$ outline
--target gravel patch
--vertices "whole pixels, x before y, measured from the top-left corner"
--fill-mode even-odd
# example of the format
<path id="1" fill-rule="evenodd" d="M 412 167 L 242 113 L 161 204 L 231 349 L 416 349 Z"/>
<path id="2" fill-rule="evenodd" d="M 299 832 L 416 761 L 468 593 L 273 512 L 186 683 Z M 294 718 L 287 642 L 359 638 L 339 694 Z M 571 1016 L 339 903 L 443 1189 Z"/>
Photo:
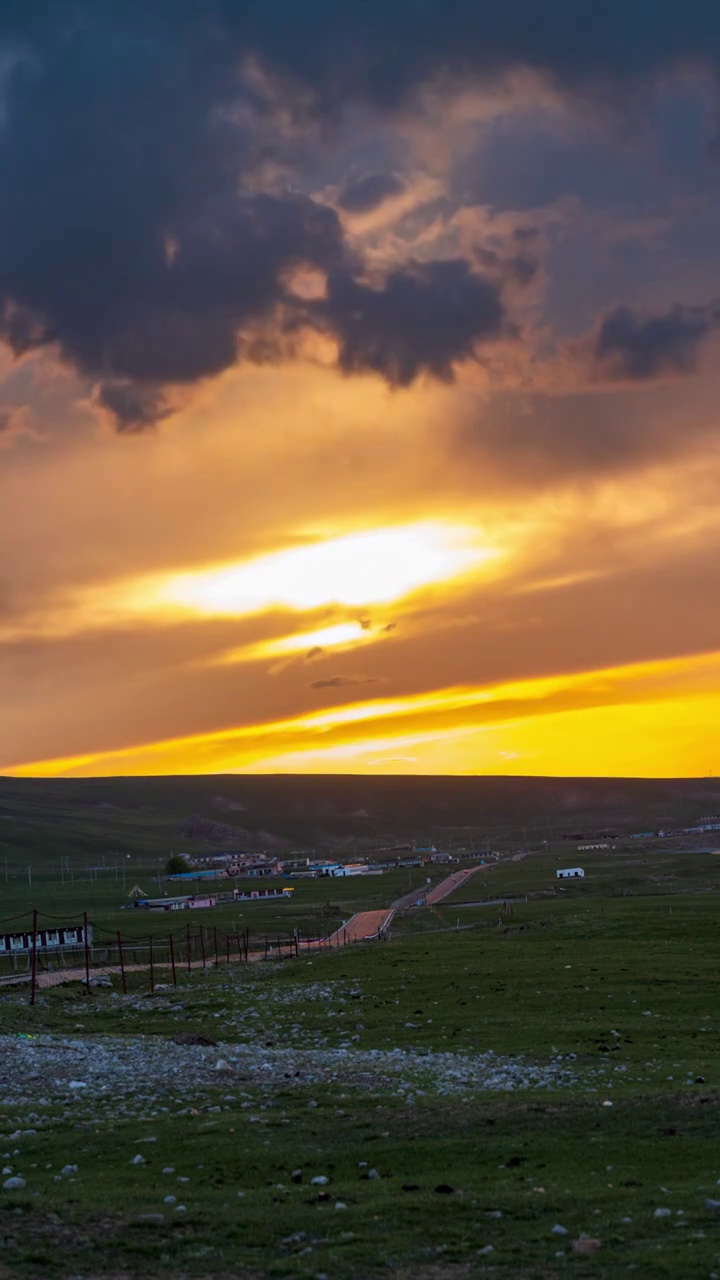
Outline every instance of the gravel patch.
<path id="1" fill-rule="evenodd" d="M 85 1103 L 104 1095 L 114 1098 L 143 1095 L 149 1100 L 168 1094 L 189 1103 L 190 1094 L 217 1088 L 220 1059 L 224 1081 L 237 1084 L 281 1087 L 319 1085 L 335 1082 L 365 1090 L 387 1090 L 410 1103 L 426 1094 L 455 1095 L 487 1090 L 508 1091 L 544 1088 L 563 1089 L 590 1082 L 603 1072 L 603 1068 L 581 1070 L 568 1056 L 540 1064 L 519 1058 L 502 1057 L 491 1052 L 469 1055 L 415 1050 L 270 1048 L 257 1045 L 220 1044 L 216 1047 L 179 1045 L 158 1037 L 65 1037 L 42 1035 L 32 1040 L 0 1035 L 0 1099 L 4 1107 L 31 1105 L 49 1105 L 63 1098 L 76 1115 Z M 42 1117 L 33 1112 L 33 1123 L 42 1123 Z"/>

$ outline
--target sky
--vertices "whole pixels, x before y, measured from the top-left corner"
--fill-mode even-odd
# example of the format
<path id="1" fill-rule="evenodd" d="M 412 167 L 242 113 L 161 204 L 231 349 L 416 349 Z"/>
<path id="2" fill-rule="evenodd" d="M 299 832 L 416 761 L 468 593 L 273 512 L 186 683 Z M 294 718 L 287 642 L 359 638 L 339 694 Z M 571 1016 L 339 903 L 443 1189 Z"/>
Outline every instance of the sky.
<path id="1" fill-rule="evenodd" d="M 0 773 L 21 776 L 243 772 L 703 776 L 720 769 L 720 371 L 720 9 L 710 2 L 511 0 L 496 8 L 473 0 L 141 0 L 4 0 L 0 27 Z"/>

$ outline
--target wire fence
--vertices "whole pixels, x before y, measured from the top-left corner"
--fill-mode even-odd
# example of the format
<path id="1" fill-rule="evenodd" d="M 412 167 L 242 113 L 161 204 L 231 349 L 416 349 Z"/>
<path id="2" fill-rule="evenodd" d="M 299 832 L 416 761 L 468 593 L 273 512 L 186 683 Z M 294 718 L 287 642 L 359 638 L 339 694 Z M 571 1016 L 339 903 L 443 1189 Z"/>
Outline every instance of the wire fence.
<path id="1" fill-rule="evenodd" d="M 35 1004 L 38 993 L 65 983 L 79 981 L 88 989 L 118 983 L 124 993 L 146 989 L 153 993 L 159 986 L 177 986 L 178 981 L 199 969 L 240 966 L 255 962 L 297 959 L 303 953 L 333 951 L 353 940 L 344 928 L 327 937 L 304 937 L 298 928 L 289 935 L 251 934 L 249 928 L 239 932 L 205 925 L 187 925 L 164 932 L 130 933 L 115 932 L 91 921 L 84 912 L 82 922 L 69 926 L 49 914 L 35 911 L 0 922 L 0 990 L 29 986 L 29 1003 Z M 375 937 L 383 937 L 383 930 L 379 928 Z"/>

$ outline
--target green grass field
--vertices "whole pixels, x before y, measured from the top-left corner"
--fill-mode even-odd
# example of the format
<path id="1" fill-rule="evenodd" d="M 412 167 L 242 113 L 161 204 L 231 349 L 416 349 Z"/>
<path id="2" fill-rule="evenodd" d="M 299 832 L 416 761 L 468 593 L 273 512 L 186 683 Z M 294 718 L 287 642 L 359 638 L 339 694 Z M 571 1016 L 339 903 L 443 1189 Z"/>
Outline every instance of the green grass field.
<path id="1" fill-rule="evenodd" d="M 664 849 L 657 841 L 651 848 L 626 844 L 602 850 L 580 852 L 571 846 L 556 844 L 541 852 L 533 852 L 517 861 L 507 859 L 482 869 L 453 895 L 452 902 L 472 902 L 503 897 L 512 897 L 544 893 L 560 897 L 587 898 L 597 896 L 638 895 L 695 892 L 720 888 L 720 857 L 710 853 L 686 852 L 673 848 Z M 583 867 L 584 879 L 558 881 L 556 874 L 559 868 Z"/>
<path id="2" fill-rule="evenodd" d="M 10 1141 L 10 1130 L 25 1123 L 17 1106 L 0 1120 L 10 1167 L 27 1181 L 23 1192 L 4 1193 L 0 1215 L 6 1274 L 21 1276 L 333 1276 L 521 1277 L 579 1276 L 709 1277 L 720 1255 L 720 1216 L 704 1201 L 719 1198 L 720 1062 L 717 910 L 713 896 L 649 897 L 519 903 L 501 931 L 480 908 L 473 929 L 411 937 L 285 964 L 200 973 L 153 1000 L 71 987 L 46 994 L 33 1011 L 20 996 L 6 997 L 0 1006 L 3 1032 L 84 1036 L 91 1047 L 110 1035 L 138 1045 L 183 1031 L 201 1032 L 225 1043 L 268 1054 L 293 1044 L 301 1055 L 347 1049 L 350 1077 L 320 1087 L 298 1080 L 265 1086 L 250 1074 L 201 1091 L 175 1091 L 196 1114 L 149 1114 L 142 1098 L 114 1114 L 108 1099 L 86 1104 L 79 1121 L 57 1109 L 38 1133 Z M 365 1072 L 371 1051 L 451 1055 L 459 1064 L 487 1051 L 544 1064 L 563 1056 L 578 1074 L 573 1086 L 499 1092 L 470 1088 L 452 1095 L 413 1085 L 410 1105 L 396 1089 L 351 1073 L 356 1054 Z M 165 1205 L 167 1166 L 190 1178 L 180 1189 L 186 1212 L 179 1216 Z M 603 1242 L 595 1256 L 574 1256 L 571 1241 L 585 1234 Z M 54 1181 L 60 1166 L 78 1163 L 77 1181 Z M 326 1191 L 308 1184 L 318 1172 L 329 1178 Z M 136 1151 L 148 1157 L 141 1170 L 129 1164 Z M 360 1162 L 381 1174 L 368 1182 Z"/>
<path id="3" fill-rule="evenodd" d="M 633 1276 L 689 1280 L 720 1275 L 720 1210 L 705 1204 L 720 1199 L 720 1040 L 718 940 L 719 857 L 650 845 L 584 852 L 557 840 L 518 861 L 505 857 L 437 906 L 397 914 L 390 940 L 271 964 L 212 966 L 186 974 L 180 965 L 176 989 L 162 970 L 153 996 L 145 974 L 129 973 L 126 997 L 117 976 L 89 993 L 77 982 L 42 992 L 31 1008 L 27 988 L 2 991 L 0 1002 L 0 1184 L 19 1176 L 25 1186 L 0 1190 L 0 1277 L 16 1280 L 190 1280 L 318 1280 L 459 1280 L 480 1275 L 508 1280 Z M 148 819 L 149 848 L 95 872 L 74 845 L 79 809 L 57 813 L 58 840 L 48 843 L 46 807 L 31 854 L 7 842 L 0 867 L 3 918 L 32 907 L 65 918 L 87 912 L 100 930 L 156 940 L 187 925 L 250 932 L 252 936 L 326 933 L 357 910 L 377 908 L 448 873 L 444 866 L 332 881 L 295 881 L 292 902 L 240 903 L 205 912 L 151 916 L 124 905 L 134 882 L 155 893 L 166 819 Z M 558 886 L 556 869 L 583 865 L 586 878 Z M 178 1033 L 212 1039 L 218 1047 L 175 1047 Z M 583 1236 L 601 1243 L 594 1252 L 573 1252 Z M 91 1082 L 70 1097 L 67 1079 Z M 87 819 L 102 830 L 101 811 Z"/>

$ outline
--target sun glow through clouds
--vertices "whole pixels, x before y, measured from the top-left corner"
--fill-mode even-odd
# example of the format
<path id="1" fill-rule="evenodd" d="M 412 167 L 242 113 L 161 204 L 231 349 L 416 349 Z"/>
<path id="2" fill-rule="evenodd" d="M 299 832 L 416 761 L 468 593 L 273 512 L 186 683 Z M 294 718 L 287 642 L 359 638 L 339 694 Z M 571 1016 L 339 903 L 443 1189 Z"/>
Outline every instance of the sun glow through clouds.
<path id="1" fill-rule="evenodd" d="M 275 552 L 244 563 L 224 565 L 172 576 L 155 592 L 156 603 L 186 608 L 203 615 L 244 615 L 279 606 L 301 611 L 333 604 L 355 607 L 392 602 L 424 587 L 463 575 L 498 555 L 495 549 L 479 545 L 477 532 L 470 529 L 430 523 L 342 536 L 308 546 Z"/>

